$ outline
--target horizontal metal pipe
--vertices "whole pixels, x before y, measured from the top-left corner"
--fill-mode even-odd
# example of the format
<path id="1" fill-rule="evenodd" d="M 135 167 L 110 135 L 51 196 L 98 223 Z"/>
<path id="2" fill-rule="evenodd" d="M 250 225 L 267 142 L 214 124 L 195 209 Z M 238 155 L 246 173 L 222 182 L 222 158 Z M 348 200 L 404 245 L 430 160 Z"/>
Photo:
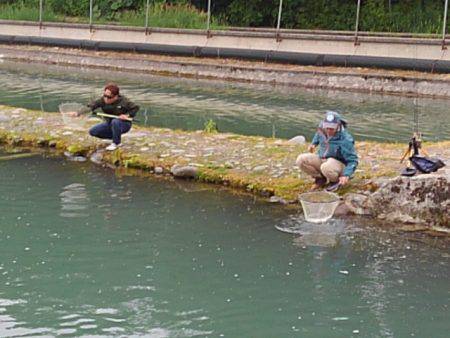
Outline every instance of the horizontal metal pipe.
<path id="1" fill-rule="evenodd" d="M 231 48 L 221 48 L 190 46 L 155 44 L 125 43 L 123 42 L 107 42 L 87 40 L 62 39 L 38 37 L 12 36 L 0 35 L 0 43 L 23 44 L 33 44 L 103 50 L 122 51 L 132 51 L 146 53 L 155 53 L 181 55 L 201 57 L 229 57 L 277 62 L 285 62 L 294 64 L 328 66 L 348 66 L 357 67 L 368 66 L 392 69 L 411 69 L 423 71 L 430 71 L 450 73 L 450 61 L 442 60 L 422 60 L 407 58 L 374 57 L 368 56 L 321 54 L 258 50 L 254 50 Z"/>

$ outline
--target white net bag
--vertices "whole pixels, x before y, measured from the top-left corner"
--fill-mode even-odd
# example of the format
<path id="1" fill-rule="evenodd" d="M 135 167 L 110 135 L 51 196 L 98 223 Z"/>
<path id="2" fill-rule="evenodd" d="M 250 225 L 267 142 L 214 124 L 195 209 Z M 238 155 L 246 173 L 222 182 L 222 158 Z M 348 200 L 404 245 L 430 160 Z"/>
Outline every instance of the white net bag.
<path id="1" fill-rule="evenodd" d="M 79 115 L 86 110 L 86 106 L 82 104 L 74 102 L 66 102 L 68 103 L 63 103 L 59 105 L 59 110 L 61 114 L 63 122 L 66 128 L 77 130 L 85 130 L 87 127 L 87 119 Z"/>
<path id="2" fill-rule="evenodd" d="M 314 192 L 304 193 L 299 195 L 299 199 L 302 205 L 303 210 L 306 222 L 307 221 L 315 223 L 320 223 L 325 222 L 331 218 L 335 210 L 339 204 L 339 196 L 333 193 L 324 191 Z"/>

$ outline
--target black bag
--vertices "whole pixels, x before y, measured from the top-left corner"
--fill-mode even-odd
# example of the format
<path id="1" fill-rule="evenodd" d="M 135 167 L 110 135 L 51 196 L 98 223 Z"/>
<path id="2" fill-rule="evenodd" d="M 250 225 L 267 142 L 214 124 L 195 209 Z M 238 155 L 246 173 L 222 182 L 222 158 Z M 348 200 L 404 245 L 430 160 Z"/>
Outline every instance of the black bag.
<path id="1" fill-rule="evenodd" d="M 445 166 L 445 163 L 441 160 L 437 158 L 432 158 L 415 155 L 414 154 L 411 158 L 410 156 L 410 161 L 415 168 L 422 173 L 429 173 L 434 172 L 441 168 Z"/>

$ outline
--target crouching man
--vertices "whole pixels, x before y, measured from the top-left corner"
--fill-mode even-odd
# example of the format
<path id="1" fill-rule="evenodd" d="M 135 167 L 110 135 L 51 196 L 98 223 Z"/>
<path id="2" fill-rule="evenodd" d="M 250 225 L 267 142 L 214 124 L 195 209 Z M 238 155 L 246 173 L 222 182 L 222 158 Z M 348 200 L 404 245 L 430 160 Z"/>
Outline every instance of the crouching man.
<path id="1" fill-rule="evenodd" d="M 331 111 L 327 111 L 324 120 L 320 122 L 319 126 L 308 149 L 310 153 L 299 154 L 296 163 L 302 171 L 313 177 L 315 181 L 312 189 L 315 190 L 325 188 L 330 191 L 336 190 L 348 183 L 358 164 L 358 157 L 355 150 L 353 137 L 346 131 L 347 123 L 337 112 Z M 317 154 L 314 153 L 317 146 L 319 147 Z"/>
<path id="2" fill-rule="evenodd" d="M 89 108 L 92 112 L 99 108 L 106 114 L 110 116 L 104 118 L 105 122 L 95 125 L 89 130 L 89 134 L 94 137 L 105 139 L 111 139 L 112 143 L 105 149 L 111 151 L 112 151 L 121 146 L 121 136 L 129 131 L 132 126 L 132 121 L 139 109 L 139 106 L 130 101 L 124 96 L 120 95 L 119 88 L 116 84 L 109 84 L 105 86 L 102 97 L 88 105 Z"/>

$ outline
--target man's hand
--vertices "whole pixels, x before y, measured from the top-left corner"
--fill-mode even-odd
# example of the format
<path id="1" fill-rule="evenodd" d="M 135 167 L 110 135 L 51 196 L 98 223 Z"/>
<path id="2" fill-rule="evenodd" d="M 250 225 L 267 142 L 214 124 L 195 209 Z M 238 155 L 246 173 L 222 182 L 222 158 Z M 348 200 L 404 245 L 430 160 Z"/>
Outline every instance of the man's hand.
<path id="1" fill-rule="evenodd" d="M 128 115 L 122 114 L 120 116 L 119 114 L 119 119 L 124 120 L 129 120 L 130 118 Z"/>
<path id="2" fill-rule="evenodd" d="M 316 146 L 312 144 L 311 143 L 308 147 L 308 151 L 311 153 L 314 153 L 316 148 Z"/>
<path id="3" fill-rule="evenodd" d="M 349 181 L 349 177 L 347 176 L 343 176 L 339 177 L 339 184 L 342 186 L 346 185 Z"/>

